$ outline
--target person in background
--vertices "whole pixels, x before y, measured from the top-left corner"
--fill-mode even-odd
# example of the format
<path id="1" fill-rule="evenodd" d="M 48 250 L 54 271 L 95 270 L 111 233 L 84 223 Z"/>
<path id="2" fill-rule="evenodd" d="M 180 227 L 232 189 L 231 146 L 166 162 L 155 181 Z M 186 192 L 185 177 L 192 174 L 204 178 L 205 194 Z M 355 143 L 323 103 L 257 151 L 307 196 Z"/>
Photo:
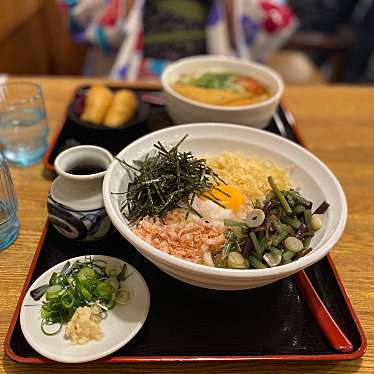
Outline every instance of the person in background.
<path id="1" fill-rule="evenodd" d="M 306 0 L 302 1 L 296 0 L 289 0 L 288 4 L 293 9 L 299 20 L 300 25 L 299 31 L 316 31 L 329 35 L 337 35 L 344 38 L 344 34 L 349 34 L 352 44 L 342 57 L 341 70 L 339 73 L 338 81 L 352 83 L 371 82 L 367 72 L 370 67 L 371 57 L 374 58 L 374 0 Z M 328 66 L 328 57 L 323 53 L 312 53 L 311 56 L 316 64 L 321 67 Z"/>
<path id="2" fill-rule="evenodd" d="M 61 7 L 67 15 L 70 29 L 75 41 L 92 45 L 83 73 L 87 75 L 106 75 L 113 79 L 153 79 L 158 77 L 168 62 L 187 56 L 203 54 L 236 55 L 246 59 L 263 62 L 291 36 L 297 25 L 297 21 L 290 9 L 282 1 L 268 0 L 114 0 L 109 1 L 97 0 L 58 0 Z"/>
<path id="3" fill-rule="evenodd" d="M 355 42 L 352 48 L 348 51 L 342 74 L 342 81 L 347 83 L 358 82 L 368 82 L 368 70 L 370 66 L 371 57 L 373 56 L 374 48 L 374 1 L 371 0 L 363 4 L 361 14 L 356 12 L 355 17 L 351 16 L 352 22 L 351 22 L 355 35 Z M 352 12 L 354 14 L 354 8 Z"/>

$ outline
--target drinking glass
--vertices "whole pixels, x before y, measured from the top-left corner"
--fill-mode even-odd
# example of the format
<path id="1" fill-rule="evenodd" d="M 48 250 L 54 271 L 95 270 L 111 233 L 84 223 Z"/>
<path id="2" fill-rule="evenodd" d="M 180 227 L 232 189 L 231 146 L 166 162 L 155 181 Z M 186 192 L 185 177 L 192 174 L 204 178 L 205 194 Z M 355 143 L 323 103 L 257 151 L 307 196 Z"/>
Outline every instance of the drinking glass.
<path id="1" fill-rule="evenodd" d="M 5 83 L 0 85 L 0 144 L 7 159 L 17 166 L 26 167 L 36 163 L 41 160 L 47 148 L 47 142 L 48 128 L 43 96 L 41 89 L 37 84 L 20 82 Z"/>
<path id="2" fill-rule="evenodd" d="M 17 202 L 10 173 L 7 162 L 3 154 L 0 151 L 0 250 L 10 245 L 17 237 L 19 230 L 19 223 L 17 215 Z"/>

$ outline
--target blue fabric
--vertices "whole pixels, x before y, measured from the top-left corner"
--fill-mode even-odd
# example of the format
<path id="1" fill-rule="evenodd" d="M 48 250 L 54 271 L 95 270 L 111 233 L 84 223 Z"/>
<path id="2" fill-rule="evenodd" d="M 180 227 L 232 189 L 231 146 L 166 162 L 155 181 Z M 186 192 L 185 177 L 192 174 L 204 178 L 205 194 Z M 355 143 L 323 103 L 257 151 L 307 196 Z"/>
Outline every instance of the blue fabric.
<path id="1" fill-rule="evenodd" d="M 71 7 L 76 5 L 77 4 L 79 0 L 64 0 L 64 2 L 66 5 L 71 6 Z"/>
<path id="2" fill-rule="evenodd" d="M 111 49 L 106 40 L 105 31 L 102 27 L 98 26 L 97 26 L 95 30 L 95 34 L 97 39 L 98 45 L 103 52 L 106 53 L 110 53 L 111 51 Z"/>
<path id="3" fill-rule="evenodd" d="M 124 79 L 125 78 L 127 74 L 128 68 L 125 64 L 124 66 L 122 66 L 118 73 L 120 78 L 120 79 Z"/>
<path id="4" fill-rule="evenodd" d="M 218 1 L 214 1 L 213 5 L 212 6 L 208 15 L 207 21 L 207 25 L 212 25 L 216 23 L 222 18 L 222 14 L 220 6 L 220 4 Z"/>
<path id="5" fill-rule="evenodd" d="M 166 60 L 150 58 L 149 61 L 150 63 L 149 68 L 154 75 L 160 76 L 165 67 L 167 63 L 167 61 Z"/>
<path id="6" fill-rule="evenodd" d="M 82 38 L 78 38 L 80 34 L 84 34 L 84 29 L 75 19 L 73 9 L 72 7 L 69 11 L 68 25 L 69 29 L 74 36 L 74 40 L 75 40 L 78 42 L 80 42 Z"/>
<path id="7" fill-rule="evenodd" d="M 252 21 L 252 20 L 249 16 L 245 15 L 244 14 L 241 18 L 241 22 L 245 40 L 247 44 L 252 44 L 254 41 L 257 35 L 260 30 L 260 28 L 258 24 Z"/>

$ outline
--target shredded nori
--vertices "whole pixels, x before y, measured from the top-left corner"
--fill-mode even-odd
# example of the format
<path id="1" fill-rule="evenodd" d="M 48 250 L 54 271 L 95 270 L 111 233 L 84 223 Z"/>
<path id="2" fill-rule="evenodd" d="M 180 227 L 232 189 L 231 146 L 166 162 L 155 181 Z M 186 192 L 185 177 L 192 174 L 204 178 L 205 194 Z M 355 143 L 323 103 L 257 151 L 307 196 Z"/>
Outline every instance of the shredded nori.
<path id="1" fill-rule="evenodd" d="M 192 207 L 196 196 L 203 195 L 208 199 L 221 206 L 222 204 L 210 191 L 221 183 L 226 184 L 207 164 L 206 160 L 197 158 L 190 152 L 179 152 L 179 145 L 187 138 L 186 134 L 175 146 L 168 150 L 160 141 L 153 145 L 157 153 L 149 152 L 143 160 L 135 160 L 131 166 L 124 160 L 118 159 L 130 177 L 127 191 L 123 193 L 125 197 L 121 204 L 121 211 L 130 223 L 135 223 L 147 216 L 156 217 L 163 219 L 168 212 L 176 208 L 186 210 L 186 218 L 191 212 L 202 218 L 200 213 Z"/>

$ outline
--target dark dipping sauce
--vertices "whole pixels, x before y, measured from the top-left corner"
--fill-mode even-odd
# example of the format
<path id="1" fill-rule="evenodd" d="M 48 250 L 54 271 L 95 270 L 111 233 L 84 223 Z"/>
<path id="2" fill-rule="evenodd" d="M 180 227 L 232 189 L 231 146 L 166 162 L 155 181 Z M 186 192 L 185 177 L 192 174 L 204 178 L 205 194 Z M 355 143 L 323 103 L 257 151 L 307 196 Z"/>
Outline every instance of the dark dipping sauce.
<path id="1" fill-rule="evenodd" d="M 100 166 L 90 165 L 83 165 L 81 166 L 76 166 L 71 169 L 67 171 L 67 173 L 75 175 L 88 175 L 102 172 L 107 170 Z"/>

